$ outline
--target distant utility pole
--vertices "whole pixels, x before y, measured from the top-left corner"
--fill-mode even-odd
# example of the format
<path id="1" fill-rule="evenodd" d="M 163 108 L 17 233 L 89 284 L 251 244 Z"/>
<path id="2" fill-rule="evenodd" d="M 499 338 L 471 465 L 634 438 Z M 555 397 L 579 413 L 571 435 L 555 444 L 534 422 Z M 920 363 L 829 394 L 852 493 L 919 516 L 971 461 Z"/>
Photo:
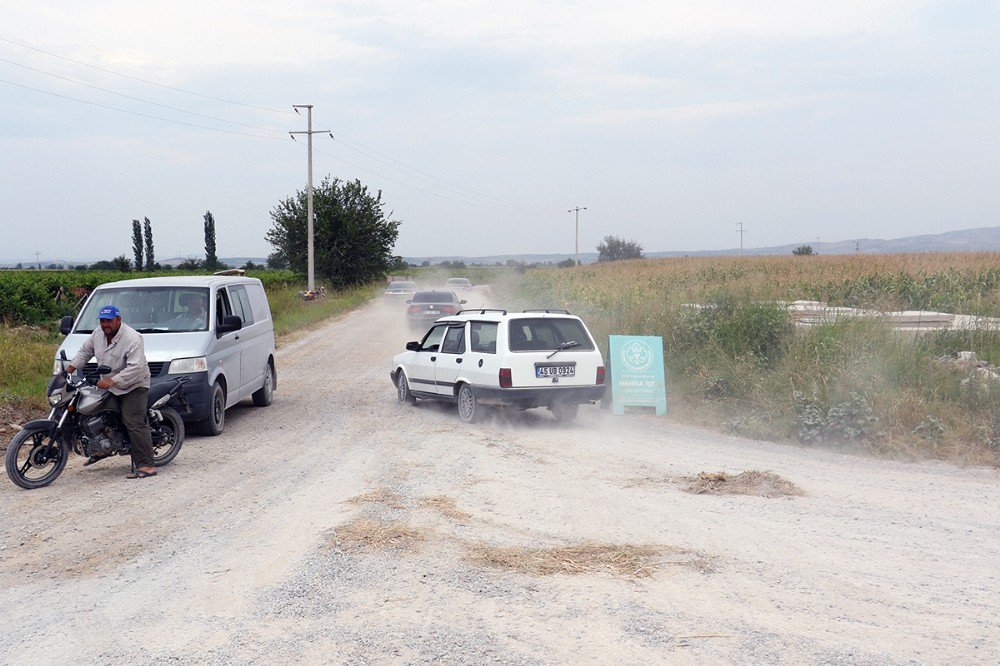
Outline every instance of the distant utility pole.
<path id="1" fill-rule="evenodd" d="M 743 254 L 743 238 L 747 231 L 743 227 L 743 223 L 739 221 L 738 226 L 738 232 L 740 236 L 740 248 L 739 255 L 742 256 Z"/>
<path id="2" fill-rule="evenodd" d="M 307 241 L 308 291 L 315 291 L 314 268 L 314 239 L 313 190 L 312 134 L 317 133 L 329 133 L 332 139 L 332 134 L 325 130 L 312 131 L 312 113 L 313 105 L 309 104 L 301 105 L 292 105 L 297 114 L 300 108 L 307 108 L 307 131 L 290 131 L 289 133 L 294 141 L 296 134 L 306 134 L 308 146 L 308 169 L 307 192 Z"/>
<path id="3" fill-rule="evenodd" d="M 576 216 L 576 241 L 575 245 L 576 265 L 580 265 L 579 252 L 579 212 L 582 210 L 587 210 L 587 207 L 577 207 L 573 209 L 569 209 L 568 212 L 575 212 Z"/>
<path id="4" fill-rule="evenodd" d="M 35 253 L 36 257 L 36 263 L 37 267 L 39 270 L 41 269 L 39 255 L 40 257 L 40 252 L 36 251 Z"/>

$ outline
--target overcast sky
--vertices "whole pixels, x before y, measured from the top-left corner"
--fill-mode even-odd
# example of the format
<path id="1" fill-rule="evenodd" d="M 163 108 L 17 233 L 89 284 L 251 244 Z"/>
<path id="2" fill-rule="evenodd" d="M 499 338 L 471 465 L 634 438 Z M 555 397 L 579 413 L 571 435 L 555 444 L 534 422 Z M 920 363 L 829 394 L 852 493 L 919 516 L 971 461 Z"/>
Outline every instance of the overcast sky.
<path id="1" fill-rule="evenodd" d="M 993 1 L 838 0 L 594 2 L 226 1 L 0 1 L 0 260 L 90 260 L 131 253 L 131 219 L 150 217 L 158 257 L 203 256 L 202 215 L 209 209 L 216 219 L 218 256 L 266 256 L 272 249 L 264 239 L 274 204 L 306 186 L 306 146 L 286 134 L 307 127 L 290 105 L 314 103 L 314 128 L 333 131 L 315 138 L 314 178 L 359 179 L 382 196 L 401 225 L 396 253 L 407 256 L 574 252 L 574 206 L 586 206 L 580 214 L 579 251 L 590 252 L 607 234 L 637 241 L 648 251 L 718 249 L 738 246 L 737 224 L 744 224 L 746 247 L 867 237 L 884 239 L 1000 224 L 1000 3 Z"/>

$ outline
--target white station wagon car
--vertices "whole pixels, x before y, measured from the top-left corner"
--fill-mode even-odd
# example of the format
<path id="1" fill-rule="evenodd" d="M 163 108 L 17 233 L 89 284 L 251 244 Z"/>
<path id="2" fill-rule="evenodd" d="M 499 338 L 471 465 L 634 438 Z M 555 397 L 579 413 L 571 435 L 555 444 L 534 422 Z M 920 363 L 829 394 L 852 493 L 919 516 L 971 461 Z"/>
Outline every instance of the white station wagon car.
<path id="1" fill-rule="evenodd" d="M 564 311 L 547 310 L 516 312 L 494 309 L 465 310 L 437 320 L 421 340 L 406 343 L 406 351 L 393 357 L 390 372 L 400 402 L 415 403 L 418 398 L 458 403 L 459 418 L 466 423 L 476 422 L 483 413 L 482 405 L 508 406 L 523 409 L 546 406 L 558 420 L 571 420 L 576 416 L 579 405 L 599 401 L 605 393 L 605 370 L 601 353 L 582 320 Z"/>

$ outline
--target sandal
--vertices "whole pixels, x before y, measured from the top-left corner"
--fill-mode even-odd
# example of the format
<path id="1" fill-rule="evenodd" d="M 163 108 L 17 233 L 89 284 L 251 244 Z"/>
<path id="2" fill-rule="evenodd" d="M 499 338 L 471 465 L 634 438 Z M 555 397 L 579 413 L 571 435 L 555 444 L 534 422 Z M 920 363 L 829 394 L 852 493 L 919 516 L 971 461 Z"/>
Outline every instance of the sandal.
<path id="1" fill-rule="evenodd" d="M 136 470 L 125 476 L 126 479 L 141 479 L 149 477 L 156 476 L 157 472 L 155 471 L 151 472 L 147 472 L 140 470 Z"/>

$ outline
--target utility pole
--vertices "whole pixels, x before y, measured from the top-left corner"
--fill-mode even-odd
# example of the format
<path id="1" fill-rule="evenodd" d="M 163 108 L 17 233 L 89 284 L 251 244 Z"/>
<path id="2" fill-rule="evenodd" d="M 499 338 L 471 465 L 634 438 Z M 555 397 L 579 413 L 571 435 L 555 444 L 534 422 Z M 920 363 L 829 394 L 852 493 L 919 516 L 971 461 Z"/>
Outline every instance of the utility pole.
<path id="1" fill-rule="evenodd" d="M 738 226 L 738 232 L 740 236 L 740 248 L 739 255 L 742 256 L 743 254 L 743 238 L 747 231 L 743 227 L 743 223 L 739 221 Z"/>
<path id="2" fill-rule="evenodd" d="M 36 257 L 36 261 L 37 269 L 41 269 L 40 261 L 39 256 L 40 256 L 40 252 L 36 251 L 35 253 Z"/>
<path id="3" fill-rule="evenodd" d="M 587 207 L 578 207 L 573 209 L 569 209 L 568 212 L 575 212 L 576 216 L 576 225 L 575 223 L 576 230 L 575 257 L 576 265 L 579 266 L 580 264 L 579 253 L 579 212 L 582 210 L 587 210 Z"/>
<path id="4" fill-rule="evenodd" d="M 301 105 L 292 105 L 295 112 L 299 113 L 298 109 L 303 108 L 307 109 L 307 131 L 293 131 L 289 133 L 294 141 L 296 134 L 306 134 L 308 146 L 308 170 L 307 193 L 307 246 L 308 284 L 307 288 L 309 292 L 315 291 L 314 268 L 314 243 L 313 188 L 312 134 L 317 133 L 329 133 L 325 131 L 312 131 L 312 113 L 313 105 L 309 104 Z"/>

